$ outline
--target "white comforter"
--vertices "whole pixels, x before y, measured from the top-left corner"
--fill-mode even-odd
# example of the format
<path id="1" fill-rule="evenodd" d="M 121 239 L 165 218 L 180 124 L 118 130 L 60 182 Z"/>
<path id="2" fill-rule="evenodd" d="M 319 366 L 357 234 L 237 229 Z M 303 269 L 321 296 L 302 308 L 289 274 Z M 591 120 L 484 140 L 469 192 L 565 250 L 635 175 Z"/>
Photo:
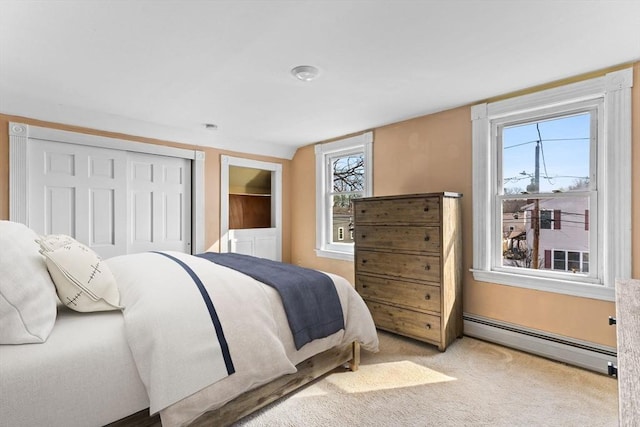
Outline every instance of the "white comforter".
<path id="1" fill-rule="evenodd" d="M 172 256 L 184 261 L 195 271 L 207 288 L 221 323 L 236 372 L 229 376 L 202 375 L 202 367 L 212 364 L 211 352 L 193 320 L 185 320 L 184 312 L 200 318 L 211 327 L 211 320 L 193 281 L 178 264 L 159 254 L 145 253 L 112 258 L 107 261 L 119 286 L 124 311 L 126 332 L 140 375 L 149 395 L 152 413 L 160 411 L 164 426 L 187 424 L 207 410 L 216 408 L 245 392 L 285 374 L 295 372 L 295 365 L 309 357 L 340 344 L 359 341 L 366 350 L 377 351 L 378 341 L 374 324 L 364 302 L 345 279 L 332 275 L 342 305 L 346 328 L 326 338 L 314 341 L 296 351 L 293 340 L 279 296 L 275 290 L 243 274 L 203 259 L 175 252 L 166 252 Z M 196 294 L 202 307 L 195 308 L 192 298 L 183 297 L 183 292 Z M 182 355 L 189 355 L 189 363 L 176 361 Z"/>

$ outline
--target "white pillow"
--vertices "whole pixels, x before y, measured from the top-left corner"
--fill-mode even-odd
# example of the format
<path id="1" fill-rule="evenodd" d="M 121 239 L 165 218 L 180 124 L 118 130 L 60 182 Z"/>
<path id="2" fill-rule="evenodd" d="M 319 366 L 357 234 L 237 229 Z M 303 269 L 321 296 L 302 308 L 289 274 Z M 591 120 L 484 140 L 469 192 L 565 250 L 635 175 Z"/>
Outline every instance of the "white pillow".
<path id="1" fill-rule="evenodd" d="M 55 285 L 58 296 L 64 305 L 74 310 L 82 312 L 104 311 L 122 309 L 119 305 L 120 296 L 115 279 L 106 263 L 92 250 L 69 236 L 52 235 L 43 237 L 39 242 L 46 260 L 47 267 Z"/>
<path id="2" fill-rule="evenodd" d="M 41 236 L 37 243 L 39 243 L 42 251 L 47 252 L 52 251 L 68 244 L 76 242 L 76 240 L 71 237 L 67 235 L 59 234 L 53 234 L 51 235 Z"/>
<path id="3" fill-rule="evenodd" d="M 44 258 L 39 254 L 39 247 L 36 241 L 38 235 L 23 224 L 0 220 L 0 344 L 42 343 L 46 341 L 55 323 L 57 312 L 57 300 L 54 285 L 48 273 Z"/>

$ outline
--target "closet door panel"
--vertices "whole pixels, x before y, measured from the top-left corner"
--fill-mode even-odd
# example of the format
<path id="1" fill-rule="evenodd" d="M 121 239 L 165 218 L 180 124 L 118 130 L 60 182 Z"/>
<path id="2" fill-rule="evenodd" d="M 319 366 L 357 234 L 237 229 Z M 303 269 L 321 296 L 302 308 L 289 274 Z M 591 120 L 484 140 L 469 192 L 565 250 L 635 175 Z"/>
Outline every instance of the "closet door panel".
<path id="1" fill-rule="evenodd" d="M 190 214 L 191 197 L 189 179 L 191 175 L 190 163 L 187 159 L 135 153 L 129 153 L 129 196 L 131 211 L 130 225 L 131 229 L 128 247 L 128 252 L 138 252 L 154 250 L 172 250 L 191 253 L 190 235 L 188 231 L 191 227 Z"/>
<path id="2" fill-rule="evenodd" d="M 35 140 L 30 144 L 29 215 L 29 226 L 40 234 L 67 234 L 95 250 L 101 257 L 105 258 L 126 253 L 126 153 L 116 150 L 42 140 Z"/>

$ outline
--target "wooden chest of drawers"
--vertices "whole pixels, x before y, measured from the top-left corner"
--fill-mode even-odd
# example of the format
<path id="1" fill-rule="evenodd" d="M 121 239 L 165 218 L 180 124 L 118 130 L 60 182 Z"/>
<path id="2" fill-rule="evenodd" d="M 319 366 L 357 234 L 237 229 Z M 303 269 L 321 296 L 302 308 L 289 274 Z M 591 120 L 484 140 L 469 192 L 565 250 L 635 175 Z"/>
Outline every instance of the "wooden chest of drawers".
<path id="1" fill-rule="evenodd" d="M 355 277 L 356 288 L 367 304 L 378 328 L 434 344 L 442 351 L 454 340 L 462 335 L 462 325 L 460 193 L 430 193 L 398 196 L 373 197 L 354 200 Z"/>

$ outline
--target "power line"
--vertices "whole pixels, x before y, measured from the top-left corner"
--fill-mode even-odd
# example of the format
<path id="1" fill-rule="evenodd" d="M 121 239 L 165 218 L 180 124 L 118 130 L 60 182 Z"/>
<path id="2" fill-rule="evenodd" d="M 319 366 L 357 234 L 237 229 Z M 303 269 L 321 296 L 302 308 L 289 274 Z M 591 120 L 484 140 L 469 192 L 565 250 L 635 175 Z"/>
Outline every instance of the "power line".
<path id="1" fill-rule="evenodd" d="M 582 140 L 590 140 L 590 138 L 586 137 L 582 137 L 584 138 L 553 138 L 541 140 L 541 142 L 563 141 Z M 503 149 L 515 148 L 516 147 L 529 144 L 538 142 L 540 140 L 530 140 L 532 141 L 528 141 L 508 146 L 504 146 Z"/>
<path id="2" fill-rule="evenodd" d="M 541 153 L 542 155 L 543 165 L 545 173 L 545 177 L 550 185 L 553 185 L 552 179 L 548 178 L 548 173 L 547 171 L 545 158 L 541 135 L 539 127 L 539 123 L 536 123 L 536 127 L 538 134 Z"/>

